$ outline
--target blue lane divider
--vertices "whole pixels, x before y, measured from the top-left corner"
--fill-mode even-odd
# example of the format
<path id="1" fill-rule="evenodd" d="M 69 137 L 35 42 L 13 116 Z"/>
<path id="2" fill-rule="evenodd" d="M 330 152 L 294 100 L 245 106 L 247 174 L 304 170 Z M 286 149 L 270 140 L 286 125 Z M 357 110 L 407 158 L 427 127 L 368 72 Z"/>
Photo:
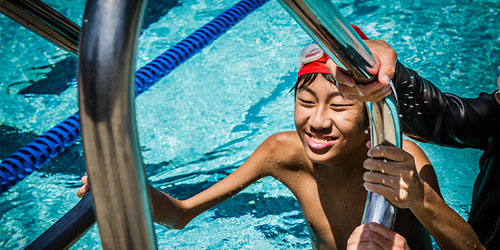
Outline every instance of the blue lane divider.
<path id="1" fill-rule="evenodd" d="M 261 6 L 269 0 L 242 0 L 190 35 L 159 56 L 149 63 L 137 70 L 135 75 L 136 87 L 136 97 L 148 89 L 163 77 L 167 75 L 177 67 L 205 47 L 211 43 L 254 10 Z M 80 138 L 80 134 L 79 113 L 77 112 L 7 158 L 0 163 L 0 194 L 4 193 L 11 187 L 16 184 L 27 176 L 71 145 Z"/>

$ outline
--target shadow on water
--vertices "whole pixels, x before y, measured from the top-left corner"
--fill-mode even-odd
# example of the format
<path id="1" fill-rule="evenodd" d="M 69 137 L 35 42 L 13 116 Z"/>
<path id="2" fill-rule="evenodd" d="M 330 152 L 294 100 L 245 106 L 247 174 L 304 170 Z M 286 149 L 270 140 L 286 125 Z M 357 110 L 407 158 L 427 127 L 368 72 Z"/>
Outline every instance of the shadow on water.
<path id="1" fill-rule="evenodd" d="M 274 197 L 266 197 L 266 192 L 260 192 L 256 193 L 241 193 L 233 197 L 229 200 L 218 205 L 214 209 L 214 218 L 237 218 L 246 214 L 251 215 L 256 218 L 261 218 L 270 215 L 278 215 L 295 211 L 300 211 L 300 207 L 296 199 L 288 196 Z"/>
<path id="2" fill-rule="evenodd" d="M 75 81 L 77 74 L 77 59 L 71 56 L 67 56 L 66 58 L 52 65 L 41 66 L 40 68 L 51 68 L 50 72 L 47 73 L 45 78 L 37 81 L 32 82 L 32 84 L 20 90 L 17 94 L 26 95 L 59 95 L 71 86 L 71 84 Z M 156 22 L 172 8 L 182 4 L 177 0 L 169 0 L 165 1 L 159 0 L 152 0 L 147 2 L 147 6 L 145 11 L 142 29 L 141 32 L 148 28 L 151 24 Z M 17 84 L 13 82 L 10 86 Z M 37 68 L 32 68 L 36 70 Z"/>
<path id="3" fill-rule="evenodd" d="M 45 76 L 47 77 L 34 82 L 30 85 L 20 90 L 17 94 L 26 95 L 58 95 L 67 90 L 76 79 L 76 75 L 77 59 L 71 56 L 69 56 L 64 59 L 53 65 L 43 66 L 46 67 L 50 67 L 51 71 Z M 36 70 L 38 68 L 32 68 L 32 70 Z M 9 87 L 13 85 L 11 84 Z"/>
<path id="4" fill-rule="evenodd" d="M 255 124 L 262 123 L 265 117 L 258 115 L 262 108 L 282 95 L 283 92 L 289 89 L 291 89 L 296 80 L 296 72 L 288 72 L 286 75 L 282 76 L 280 80 L 277 81 L 281 84 L 277 84 L 276 88 L 272 91 L 270 95 L 262 98 L 254 104 L 248 109 L 244 119 L 241 124 L 234 127 L 231 132 L 250 131 L 252 135 L 257 131 L 250 129 L 251 124 Z"/>
<path id="5" fill-rule="evenodd" d="M 197 194 L 202 191 L 206 189 L 217 182 L 200 182 L 190 187 L 190 189 L 184 190 L 184 184 L 175 184 L 187 180 L 195 178 L 201 175 L 205 175 L 212 176 L 216 175 L 225 177 L 235 170 L 237 166 L 225 166 L 217 169 L 204 171 L 200 171 L 192 172 L 184 174 L 180 174 L 175 176 L 164 178 L 161 180 L 150 182 L 154 186 L 168 186 L 168 193 L 179 199 L 186 199 Z M 157 167 L 153 164 L 148 164 L 146 168 Z"/>
<path id="6" fill-rule="evenodd" d="M 56 157 L 50 160 L 49 164 L 41 167 L 40 172 L 47 174 L 58 174 L 75 175 L 82 176 L 85 172 L 85 163 L 80 142 L 77 142 L 66 149 Z M 5 125 L 0 125 L 0 161 L 8 157 L 19 149 L 25 146 L 37 137 L 37 134 L 30 132 L 22 132 L 15 128 Z"/>
<path id="7" fill-rule="evenodd" d="M 298 238 L 305 238 L 309 239 L 310 237 L 306 227 L 305 223 L 288 223 L 284 221 L 285 227 L 275 225 L 271 225 L 265 224 L 256 226 L 255 228 L 262 233 L 264 237 L 270 239 L 274 240 L 278 240 L 282 237 L 281 241 L 286 241 L 284 242 L 277 241 L 277 245 L 286 245 L 287 241 L 284 235 L 292 235 Z M 310 247 L 310 243 L 305 243 L 303 244 L 298 244 L 293 247 L 296 249 L 306 249 Z M 286 220 L 286 215 L 285 218 Z"/>
<path id="8" fill-rule="evenodd" d="M 20 148 L 24 146 L 36 138 L 38 135 L 34 133 L 30 132 L 22 132 L 15 128 L 10 126 L 4 125 L 0 125 L 0 159 L 4 159 L 6 158 L 15 152 Z"/>
<path id="9" fill-rule="evenodd" d="M 257 193 L 240 193 L 213 208 L 214 213 L 213 218 L 238 218 L 244 215 L 251 215 L 256 218 L 261 218 L 269 216 L 280 216 L 280 221 L 276 224 L 262 224 L 255 226 L 255 229 L 261 232 L 265 238 L 276 240 L 281 238 L 286 239 L 285 235 L 292 235 L 298 238 L 309 238 L 309 234 L 299 204 L 295 198 L 286 196 L 274 197 L 266 197 L 266 192 L 259 192 Z"/>
<path id="10" fill-rule="evenodd" d="M 272 92 L 269 96 L 261 98 L 261 99 L 251 106 L 249 108 L 246 113 L 245 118 L 240 124 L 233 127 L 231 133 L 235 133 L 242 132 L 246 134 L 238 138 L 229 141 L 216 147 L 214 150 L 216 152 L 229 147 L 240 142 L 247 140 L 251 140 L 256 135 L 259 130 L 260 126 L 255 126 L 264 121 L 264 117 L 259 115 L 259 113 L 264 106 L 271 102 L 275 100 L 280 96 L 282 92 L 292 88 L 296 80 L 296 72 L 289 72 L 285 75 L 277 82 L 280 82 Z"/>
<path id="11" fill-rule="evenodd" d="M 348 8 L 352 9 L 353 11 L 350 15 L 345 17 L 348 20 L 356 20 L 353 18 L 366 16 L 374 12 L 381 7 L 378 6 L 366 4 L 366 0 L 356 0 L 358 1 L 354 1 L 351 3 L 343 3 L 336 5 L 339 9 Z"/>

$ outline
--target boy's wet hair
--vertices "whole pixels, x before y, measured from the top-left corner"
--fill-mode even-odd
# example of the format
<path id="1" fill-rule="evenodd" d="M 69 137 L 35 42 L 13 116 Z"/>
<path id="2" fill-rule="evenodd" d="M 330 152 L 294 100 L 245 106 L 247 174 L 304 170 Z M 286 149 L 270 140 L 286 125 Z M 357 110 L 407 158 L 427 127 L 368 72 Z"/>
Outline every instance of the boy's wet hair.
<path id="1" fill-rule="evenodd" d="M 295 84 L 289 92 L 293 91 L 294 92 L 294 96 L 296 96 L 298 90 L 302 89 L 308 86 L 313 82 L 316 80 L 317 76 L 321 74 L 325 79 L 333 84 L 336 84 L 336 81 L 332 75 L 328 73 L 308 73 L 310 74 L 305 74 L 300 76 L 297 80 Z"/>

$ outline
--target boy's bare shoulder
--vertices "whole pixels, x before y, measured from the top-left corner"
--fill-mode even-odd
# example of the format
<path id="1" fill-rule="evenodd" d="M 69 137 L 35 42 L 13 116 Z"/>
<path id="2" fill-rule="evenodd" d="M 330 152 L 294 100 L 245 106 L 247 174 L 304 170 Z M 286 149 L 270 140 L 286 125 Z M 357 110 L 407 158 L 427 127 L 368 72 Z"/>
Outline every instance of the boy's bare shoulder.
<path id="1" fill-rule="evenodd" d="M 284 132 L 277 133 L 268 137 L 262 145 L 267 149 L 266 151 L 270 152 L 272 158 L 279 160 L 284 163 L 293 163 L 302 160 L 305 156 L 305 154 L 302 143 L 296 131 L 288 131 Z"/>
<path id="2" fill-rule="evenodd" d="M 408 152 L 413 151 L 418 151 L 422 149 L 414 142 L 410 140 L 404 139 L 402 141 L 402 148 L 406 151 Z"/>
<path id="3" fill-rule="evenodd" d="M 403 140 L 403 150 L 404 150 L 413 156 L 416 168 L 421 178 L 426 182 L 441 196 L 438 182 L 436 174 L 432 165 L 422 148 L 414 142 L 407 140 Z"/>
<path id="4" fill-rule="evenodd" d="M 427 157 L 425 153 L 415 142 L 408 140 L 404 139 L 402 142 L 402 149 L 409 153 L 416 159 L 423 160 L 423 161 L 427 160 L 428 161 Z"/>
<path id="5" fill-rule="evenodd" d="M 286 132 L 281 132 L 274 134 L 270 136 L 266 139 L 266 142 L 273 146 L 292 147 L 299 147 L 299 149 L 302 145 L 299 137 L 296 131 L 284 131 Z"/>

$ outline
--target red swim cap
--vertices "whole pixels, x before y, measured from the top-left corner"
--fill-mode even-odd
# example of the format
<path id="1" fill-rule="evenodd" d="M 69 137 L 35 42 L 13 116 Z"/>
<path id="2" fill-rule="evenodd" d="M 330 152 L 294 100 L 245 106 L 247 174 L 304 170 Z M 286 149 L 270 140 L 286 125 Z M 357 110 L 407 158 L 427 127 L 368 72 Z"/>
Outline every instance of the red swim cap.
<path id="1" fill-rule="evenodd" d="M 301 51 L 300 57 L 300 68 L 298 74 L 298 78 L 304 74 L 317 73 L 331 73 L 326 67 L 326 63 L 329 58 L 319 46 L 315 43 L 308 45 Z M 351 25 L 360 37 L 364 40 L 369 40 L 367 36 L 362 32 L 360 28 L 356 26 L 351 24 Z"/>

